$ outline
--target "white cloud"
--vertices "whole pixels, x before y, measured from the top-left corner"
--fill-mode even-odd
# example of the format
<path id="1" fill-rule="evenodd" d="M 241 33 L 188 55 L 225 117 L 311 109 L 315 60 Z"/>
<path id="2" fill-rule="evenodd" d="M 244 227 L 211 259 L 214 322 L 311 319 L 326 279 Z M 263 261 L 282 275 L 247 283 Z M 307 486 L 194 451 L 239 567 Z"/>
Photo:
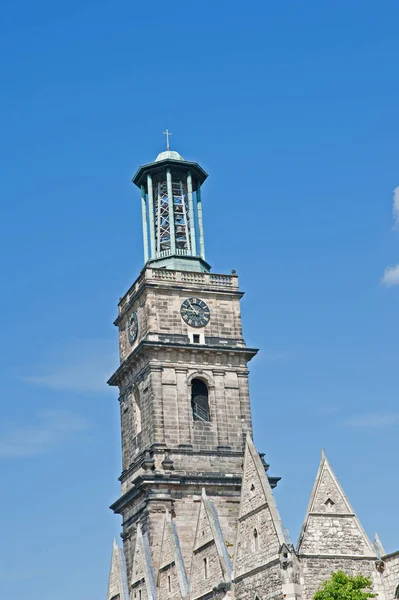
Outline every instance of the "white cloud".
<path id="1" fill-rule="evenodd" d="M 16 424 L 2 425 L 0 432 L 0 458 L 24 458 L 44 454 L 50 451 L 56 446 L 64 442 L 71 437 L 87 429 L 88 425 L 85 419 L 74 413 L 64 410 L 53 410 L 40 413 L 37 417 L 36 423 L 22 425 Z"/>
<path id="2" fill-rule="evenodd" d="M 399 264 L 393 267 L 387 267 L 385 270 L 382 278 L 381 281 L 384 285 L 389 286 L 399 285 Z"/>
<path id="3" fill-rule="evenodd" d="M 56 390 L 64 390 L 77 392 L 106 393 L 109 389 L 106 382 L 115 368 L 118 358 L 116 352 L 112 352 L 112 343 L 102 341 L 82 341 L 54 353 L 60 362 L 54 363 L 53 356 L 48 367 L 34 369 L 40 372 L 22 378 L 27 383 Z"/>
<path id="4" fill-rule="evenodd" d="M 399 425 L 399 413 L 387 414 L 369 413 L 364 414 L 356 415 L 350 418 L 345 421 L 345 425 L 356 427 L 387 427 L 397 425 Z"/>
<path id="5" fill-rule="evenodd" d="M 392 286 L 399 285 L 399 264 L 392 267 L 387 267 L 384 272 L 383 276 L 381 279 L 381 283 L 387 286 Z M 399 229 L 399 185 L 393 191 L 393 204 L 392 208 L 394 224 L 394 229 Z"/>
<path id="6" fill-rule="evenodd" d="M 393 210 L 394 226 L 395 228 L 399 228 L 399 186 L 398 186 L 394 189 L 393 194 Z"/>

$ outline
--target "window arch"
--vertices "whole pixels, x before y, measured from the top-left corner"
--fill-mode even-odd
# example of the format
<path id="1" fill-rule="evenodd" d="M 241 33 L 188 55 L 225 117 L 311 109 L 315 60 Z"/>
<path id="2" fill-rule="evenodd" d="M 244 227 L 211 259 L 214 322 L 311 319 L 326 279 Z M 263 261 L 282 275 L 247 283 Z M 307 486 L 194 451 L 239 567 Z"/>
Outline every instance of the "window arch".
<path id="1" fill-rule="evenodd" d="M 398 584 L 395 591 L 395 597 L 394 595 L 395 600 L 398 599 L 399 599 L 399 584 Z"/>
<path id="2" fill-rule="evenodd" d="M 194 378 L 191 382 L 191 402 L 193 417 L 194 420 L 199 421 L 210 421 L 209 399 L 208 388 L 206 384 L 202 379 Z"/>

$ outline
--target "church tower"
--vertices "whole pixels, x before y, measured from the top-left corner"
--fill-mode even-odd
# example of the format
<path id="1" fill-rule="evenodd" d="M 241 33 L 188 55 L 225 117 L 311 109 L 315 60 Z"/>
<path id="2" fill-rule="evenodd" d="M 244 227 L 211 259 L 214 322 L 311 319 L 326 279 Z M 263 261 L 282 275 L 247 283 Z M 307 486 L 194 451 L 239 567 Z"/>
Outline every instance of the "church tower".
<path id="1" fill-rule="evenodd" d="M 122 441 L 121 497 L 110 507 L 122 517 L 123 550 L 114 542 L 106 600 L 312 600 L 316 589 L 337 570 L 369 577 L 378 600 L 399 600 L 399 551 L 386 555 L 379 539 L 369 540 L 329 464 L 324 451 L 296 551 L 283 524 L 272 491 L 279 479 L 267 475 L 268 466 L 253 444 L 248 383 L 248 363 L 258 351 L 247 347 L 243 338 L 240 307 L 241 293 L 235 271 L 230 274 L 213 274 L 206 259 L 201 188 L 208 176 L 198 163 L 187 161 L 168 147 L 152 163 L 140 166 L 132 181 L 140 189 L 144 250 L 144 265 L 141 273 L 119 302 L 115 323 L 119 331 L 120 365 L 108 383 L 119 388 Z"/>
<path id="2" fill-rule="evenodd" d="M 138 530 L 148 546 L 155 573 L 159 567 L 165 516 L 170 513 L 179 536 L 181 553 L 185 568 L 189 569 L 199 510 L 204 492 L 216 508 L 225 540 L 233 546 L 235 542 L 246 436 L 251 433 L 251 418 L 248 386 L 248 363 L 258 351 L 247 347 L 243 338 L 240 308 L 241 293 L 235 271 L 230 274 L 214 274 L 206 261 L 202 209 L 202 186 L 208 176 L 198 163 L 186 161 L 176 152 L 167 148 L 152 163 L 140 166 L 132 181 L 140 190 L 145 264 L 138 278 L 120 300 L 115 324 L 119 330 L 120 366 L 107 383 L 119 387 L 122 436 L 122 453 L 121 496 L 111 508 L 123 518 L 123 537 L 129 583 L 131 582 Z"/>

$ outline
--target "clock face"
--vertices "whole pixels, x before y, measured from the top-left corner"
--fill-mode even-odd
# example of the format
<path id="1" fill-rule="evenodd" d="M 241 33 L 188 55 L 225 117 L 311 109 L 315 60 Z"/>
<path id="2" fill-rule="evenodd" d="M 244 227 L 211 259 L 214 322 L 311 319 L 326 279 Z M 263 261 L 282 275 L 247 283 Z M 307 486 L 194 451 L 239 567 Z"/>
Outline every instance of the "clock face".
<path id="1" fill-rule="evenodd" d="M 133 312 L 129 315 L 127 325 L 127 332 L 129 341 L 131 345 L 133 344 L 137 337 L 138 331 L 138 322 L 137 313 Z"/>
<path id="2" fill-rule="evenodd" d="M 198 298 L 193 297 L 185 300 L 181 306 L 180 312 L 183 320 L 189 325 L 196 328 L 203 327 L 209 323 L 210 317 L 210 312 L 209 308 L 205 302 Z"/>

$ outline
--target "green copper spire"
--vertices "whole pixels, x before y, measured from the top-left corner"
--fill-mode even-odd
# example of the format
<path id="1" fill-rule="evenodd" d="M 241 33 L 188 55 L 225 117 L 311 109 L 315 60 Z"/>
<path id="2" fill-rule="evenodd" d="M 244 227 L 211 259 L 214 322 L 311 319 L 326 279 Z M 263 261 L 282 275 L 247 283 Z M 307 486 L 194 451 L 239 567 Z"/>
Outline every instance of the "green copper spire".
<path id="1" fill-rule="evenodd" d="M 169 137 L 171 133 L 166 128 L 166 151 L 161 152 L 153 162 L 140 167 L 131 181 L 141 189 L 144 260 L 155 267 L 193 271 L 209 271 L 210 267 L 205 260 L 205 249 L 202 213 L 201 186 L 207 177 L 207 173 L 195 162 L 186 161 L 178 152 L 170 149 Z"/>

